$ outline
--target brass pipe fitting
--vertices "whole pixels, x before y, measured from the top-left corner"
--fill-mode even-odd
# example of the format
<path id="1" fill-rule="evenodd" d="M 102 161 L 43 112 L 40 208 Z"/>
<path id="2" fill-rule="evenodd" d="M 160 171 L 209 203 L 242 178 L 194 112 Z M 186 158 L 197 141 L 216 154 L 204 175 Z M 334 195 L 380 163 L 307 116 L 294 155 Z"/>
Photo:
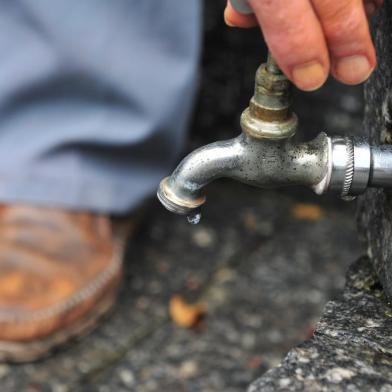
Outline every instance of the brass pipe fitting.
<path id="1" fill-rule="evenodd" d="M 243 113 L 241 117 L 241 125 L 243 132 L 254 138 L 263 138 L 280 140 L 290 138 L 296 133 L 298 122 L 297 116 L 292 111 L 291 105 L 292 103 L 291 89 L 292 87 L 290 82 L 277 66 L 273 59 L 269 56 L 268 62 L 261 65 L 257 71 L 255 81 L 255 91 L 248 108 Z"/>

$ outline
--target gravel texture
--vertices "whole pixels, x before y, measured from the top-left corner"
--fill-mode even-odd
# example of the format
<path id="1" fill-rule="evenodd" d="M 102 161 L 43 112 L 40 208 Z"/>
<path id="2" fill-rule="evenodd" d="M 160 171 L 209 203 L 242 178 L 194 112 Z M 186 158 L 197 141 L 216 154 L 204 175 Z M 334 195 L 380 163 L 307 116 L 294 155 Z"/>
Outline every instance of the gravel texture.
<path id="1" fill-rule="evenodd" d="M 34 364 L 14 366 L 4 365 L 0 367 L 1 391 L 141 391 L 244 391 L 251 382 L 268 369 L 277 365 L 290 348 L 312 335 L 314 326 L 327 300 L 335 296 L 344 284 L 344 273 L 349 261 L 355 259 L 360 253 L 354 228 L 353 205 L 325 201 L 319 206 L 313 205 L 318 201 L 311 193 L 290 195 L 269 191 L 250 191 L 248 187 L 228 182 L 222 182 L 209 188 L 209 200 L 202 223 L 197 227 L 187 224 L 183 218 L 166 213 L 154 200 L 149 205 L 149 214 L 129 248 L 127 259 L 127 273 L 117 306 L 100 328 L 90 335 L 49 358 Z M 208 309 L 205 319 L 194 329 L 185 329 L 176 325 L 168 315 L 168 303 L 174 294 L 180 294 L 189 302 L 203 301 Z"/>
<path id="2" fill-rule="evenodd" d="M 392 340 L 390 332 L 392 327 L 392 308 L 388 301 L 368 258 L 363 257 L 351 266 L 347 275 L 347 284 L 342 297 L 327 304 L 322 319 L 318 324 L 313 338 L 291 350 L 280 366 L 269 371 L 249 388 L 247 392 L 292 391 L 330 391 L 334 392 L 353 391 L 383 392 L 392 391 Z"/>

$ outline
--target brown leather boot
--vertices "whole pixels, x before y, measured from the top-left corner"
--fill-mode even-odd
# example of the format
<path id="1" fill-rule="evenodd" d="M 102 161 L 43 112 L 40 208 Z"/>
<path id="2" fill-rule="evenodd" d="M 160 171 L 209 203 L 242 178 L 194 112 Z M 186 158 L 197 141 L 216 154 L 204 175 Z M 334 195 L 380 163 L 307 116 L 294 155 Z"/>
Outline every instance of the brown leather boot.
<path id="1" fill-rule="evenodd" d="M 74 337 L 82 334 L 91 329 L 102 315 L 106 313 L 114 302 L 122 271 L 122 261 L 128 225 L 98 214 L 71 212 L 61 210 L 23 206 L 9 206 L 1 205 L 0 210 L 0 360 L 21 362 L 34 360 L 46 355 L 54 348 Z"/>

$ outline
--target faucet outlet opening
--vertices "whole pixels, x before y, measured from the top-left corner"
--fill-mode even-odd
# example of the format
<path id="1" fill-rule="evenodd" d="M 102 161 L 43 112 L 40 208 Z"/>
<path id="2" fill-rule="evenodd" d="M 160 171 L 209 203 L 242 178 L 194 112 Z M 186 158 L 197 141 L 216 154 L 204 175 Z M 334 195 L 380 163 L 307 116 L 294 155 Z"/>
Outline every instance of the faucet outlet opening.
<path id="1" fill-rule="evenodd" d="M 157 196 L 159 200 L 167 210 L 176 214 L 191 217 L 195 217 L 194 219 L 188 218 L 193 221 L 189 223 L 198 224 L 193 222 L 197 221 L 197 216 L 200 215 L 199 221 L 201 217 L 200 208 L 206 201 L 206 197 L 204 196 L 194 198 L 188 197 L 181 197 L 175 192 L 171 189 L 170 181 L 170 177 L 165 177 L 161 182 L 159 188 L 157 192 Z"/>

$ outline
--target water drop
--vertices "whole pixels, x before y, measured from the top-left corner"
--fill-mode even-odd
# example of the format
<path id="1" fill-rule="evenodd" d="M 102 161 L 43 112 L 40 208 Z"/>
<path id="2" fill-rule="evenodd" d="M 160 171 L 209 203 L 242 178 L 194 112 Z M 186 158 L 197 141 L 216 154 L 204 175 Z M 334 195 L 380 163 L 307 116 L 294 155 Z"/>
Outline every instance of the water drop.
<path id="1" fill-rule="evenodd" d="M 201 220 L 201 214 L 200 212 L 196 212 L 189 215 L 187 217 L 188 222 L 193 225 L 197 225 Z"/>

